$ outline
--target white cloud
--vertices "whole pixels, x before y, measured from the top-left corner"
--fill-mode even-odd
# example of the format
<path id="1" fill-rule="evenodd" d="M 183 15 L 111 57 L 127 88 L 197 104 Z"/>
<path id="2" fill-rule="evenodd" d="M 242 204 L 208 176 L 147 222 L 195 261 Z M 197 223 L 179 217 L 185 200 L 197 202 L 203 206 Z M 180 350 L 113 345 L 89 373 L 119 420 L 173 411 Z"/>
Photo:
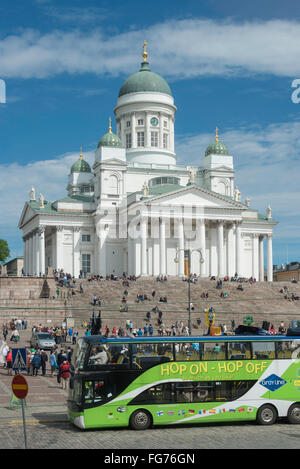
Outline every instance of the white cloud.
<path id="1" fill-rule="evenodd" d="M 189 19 L 187 20 L 173 20 L 138 30 L 133 30 L 120 34 L 112 34 L 100 28 L 90 32 L 55 30 L 50 33 L 43 34 L 35 30 L 24 30 L 17 34 L 4 37 L 0 41 L 0 73 L 2 77 L 41 78 L 52 76 L 65 72 L 70 73 L 88 73 L 116 75 L 129 73 L 136 70 L 138 57 L 142 50 L 142 43 L 145 38 L 148 42 L 149 58 L 155 70 L 170 78 L 178 79 L 208 75 L 220 75 L 224 76 L 258 74 L 268 74 L 296 78 L 300 73 L 299 57 L 300 53 L 300 44 L 297 39 L 300 34 L 300 21 L 286 20 L 257 21 L 238 23 L 231 20 L 219 21 L 204 19 Z"/>

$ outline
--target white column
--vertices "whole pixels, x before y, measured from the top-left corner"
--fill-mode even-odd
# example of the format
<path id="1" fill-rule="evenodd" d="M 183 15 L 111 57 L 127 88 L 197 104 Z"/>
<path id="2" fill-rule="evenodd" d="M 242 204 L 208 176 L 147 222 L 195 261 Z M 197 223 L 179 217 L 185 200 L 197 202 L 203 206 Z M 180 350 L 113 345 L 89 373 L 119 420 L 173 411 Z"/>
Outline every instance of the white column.
<path id="1" fill-rule="evenodd" d="M 262 236 L 260 236 L 259 241 L 259 281 L 264 281 L 264 237 Z"/>
<path id="2" fill-rule="evenodd" d="M 223 221 L 219 221 L 218 224 L 218 276 L 220 277 L 224 277 L 224 234 Z"/>
<path id="3" fill-rule="evenodd" d="M 135 112 L 132 112 L 131 115 L 131 134 L 132 148 L 136 148 L 137 147 L 136 130 L 136 119 Z"/>
<path id="4" fill-rule="evenodd" d="M 140 222 L 140 226 L 141 232 L 140 230 L 141 238 L 141 276 L 147 276 L 147 245 L 148 225 L 148 218 L 146 217 L 142 217 Z"/>
<path id="5" fill-rule="evenodd" d="M 43 276 L 45 273 L 45 226 L 40 226 L 39 229 L 38 234 L 39 232 L 39 274 L 41 274 Z"/>
<path id="6" fill-rule="evenodd" d="M 267 255 L 268 260 L 267 269 L 267 280 L 268 282 L 272 282 L 273 280 L 273 263 L 272 244 L 272 234 L 268 234 Z"/>
<path id="7" fill-rule="evenodd" d="M 99 232 L 98 235 L 98 273 L 104 277 L 107 275 L 106 258 L 106 234 L 105 230 L 101 227 Z"/>
<path id="8" fill-rule="evenodd" d="M 23 237 L 23 249 L 24 263 L 24 267 L 23 265 L 25 276 L 27 273 L 28 268 L 27 270 L 28 263 L 27 260 L 27 248 L 28 244 L 27 241 L 27 237 Z"/>
<path id="9" fill-rule="evenodd" d="M 254 233 L 252 236 L 252 277 L 258 280 L 259 276 L 259 247 L 258 234 Z"/>
<path id="10" fill-rule="evenodd" d="M 161 217 L 160 222 L 160 275 L 166 275 L 166 242 L 165 235 L 166 237 L 165 224 L 165 219 Z"/>
<path id="11" fill-rule="evenodd" d="M 227 273 L 228 277 L 230 277 L 234 276 L 235 272 L 234 268 L 235 262 L 235 248 L 234 241 L 233 224 L 231 224 L 228 229 L 227 234 Z"/>
<path id="12" fill-rule="evenodd" d="M 29 272 L 28 270 L 29 275 L 32 275 L 33 265 L 33 237 L 32 233 L 30 233 L 29 238 L 29 263 L 28 261 L 29 267 Z"/>
<path id="13" fill-rule="evenodd" d="M 241 228 L 240 223 L 236 223 L 236 271 L 238 275 L 238 276 L 242 276 L 241 261 Z"/>
<path id="14" fill-rule="evenodd" d="M 145 140 L 145 147 L 149 147 L 151 146 L 151 142 L 150 129 L 148 113 L 146 111 L 145 114 L 145 136 L 144 134 Z"/>
<path id="15" fill-rule="evenodd" d="M 73 275 L 75 278 L 79 278 L 80 272 L 80 227 L 73 227 Z"/>
<path id="16" fill-rule="evenodd" d="M 64 267 L 63 264 L 63 238 L 63 226 L 56 226 L 56 242 L 55 261 L 55 268 L 57 269 L 61 269 Z"/>
<path id="17" fill-rule="evenodd" d="M 179 270 L 178 274 L 181 278 L 185 276 L 184 269 L 184 231 L 183 220 L 179 218 L 178 223 L 178 244 Z"/>
<path id="18" fill-rule="evenodd" d="M 201 277 L 205 277 L 206 275 L 206 264 L 205 260 L 206 254 L 206 241 L 205 226 L 205 222 L 203 218 L 201 221 L 200 219 L 200 247 L 202 255 L 202 257 L 204 260 L 204 262 L 202 263 L 200 262 L 200 275 Z M 201 261 L 201 255 L 200 257 L 200 261 Z"/>

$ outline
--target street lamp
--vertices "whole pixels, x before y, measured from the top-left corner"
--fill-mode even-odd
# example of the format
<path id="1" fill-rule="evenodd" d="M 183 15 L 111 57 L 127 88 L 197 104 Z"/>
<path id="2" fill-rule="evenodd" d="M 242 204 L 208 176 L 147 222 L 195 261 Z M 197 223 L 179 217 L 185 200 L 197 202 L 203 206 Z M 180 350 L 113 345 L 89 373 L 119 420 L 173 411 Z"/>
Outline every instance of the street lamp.
<path id="1" fill-rule="evenodd" d="M 188 279 L 188 326 L 190 336 L 191 334 L 191 329 L 192 331 L 191 324 L 191 291 L 190 287 L 191 281 L 190 277 L 191 273 L 191 254 L 194 252 L 199 252 L 201 257 L 200 258 L 200 263 L 203 264 L 205 260 L 204 260 L 201 249 L 197 248 L 199 249 L 189 249 L 188 264 L 188 270 L 189 274 Z M 181 251 L 185 251 L 185 249 L 176 249 L 176 256 L 174 260 L 175 264 L 179 262 L 178 256 L 178 252 Z"/>

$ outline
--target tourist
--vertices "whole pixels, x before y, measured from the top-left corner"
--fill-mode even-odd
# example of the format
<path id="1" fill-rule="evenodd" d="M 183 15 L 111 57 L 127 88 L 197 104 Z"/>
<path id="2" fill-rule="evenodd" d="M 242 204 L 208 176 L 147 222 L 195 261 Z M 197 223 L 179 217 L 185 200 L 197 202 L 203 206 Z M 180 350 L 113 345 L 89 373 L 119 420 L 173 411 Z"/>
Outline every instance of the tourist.
<path id="1" fill-rule="evenodd" d="M 64 360 L 62 364 L 60 366 L 60 374 L 62 385 L 62 389 L 67 390 L 69 389 L 70 371 L 70 363 L 66 360 Z"/>
<path id="2" fill-rule="evenodd" d="M 51 369 L 51 377 L 53 377 L 54 370 L 55 371 L 58 367 L 58 365 L 56 360 L 56 356 L 54 350 L 52 350 L 50 354 L 49 361 L 49 362 Z"/>
<path id="3" fill-rule="evenodd" d="M 48 358 L 47 353 L 43 350 L 41 350 L 41 354 L 40 356 L 41 360 L 42 374 L 44 377 L 46 374 L 46 364 L 48 360 Z"/>
<path id="4" fill-rule="evenodd" d="M 12 369 L 13 363 L 12 354 L 12 350 L 10 347 L 9 350 L 6 356 L 6 367 L 8 371 L 8 375 L 12 375 Z"/>

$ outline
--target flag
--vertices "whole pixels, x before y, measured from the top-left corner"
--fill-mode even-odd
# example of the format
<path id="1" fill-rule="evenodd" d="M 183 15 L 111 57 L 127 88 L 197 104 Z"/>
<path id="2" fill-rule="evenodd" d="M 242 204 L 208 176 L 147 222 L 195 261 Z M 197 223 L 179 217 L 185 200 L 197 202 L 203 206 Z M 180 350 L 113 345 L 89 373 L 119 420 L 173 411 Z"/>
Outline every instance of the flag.
<path id="1" fill-rule="evenodd" d="M 167 414 L 170 415 L 174 415 L 174 411 L 167 411 Z"/>
<path id="2" fill-rule="evenodd" d="M 163 416 L 164 414 L 164 412 L 162 411 L 157 411 L 157 415 L 159 416 Z"/>
<path id="3" fill-rule="evenodd" d="M 209 409 L 209 414 L 216 414 L 216 410 L 214 409 Z"/>
<path id="4" fill-rule="evenodd" d="M 188 413 L 191 414 L 195 414 L 195 411 L 193 410 L 188 410 Z"/>

